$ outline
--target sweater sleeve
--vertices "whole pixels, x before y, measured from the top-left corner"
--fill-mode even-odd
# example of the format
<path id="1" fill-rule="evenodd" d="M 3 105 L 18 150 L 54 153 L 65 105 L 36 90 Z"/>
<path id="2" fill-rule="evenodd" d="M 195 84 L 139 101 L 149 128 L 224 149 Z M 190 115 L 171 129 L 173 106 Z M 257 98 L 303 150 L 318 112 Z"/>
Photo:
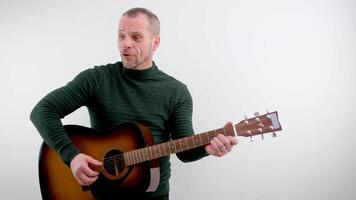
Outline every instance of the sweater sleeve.
<path id="1" fill-rule="evenodd" d="M 175 103 L 172 114 L 172 121 L 173 125 L 172 132 L 172 139 L 178 139 L 184 137 L 190 136 L 194 134 L 192 123 L 192 113 L 193 105 L 191 96 L 186 86 L 182 85 L 178 90 L 176 94 Z M 204 146 L 188 150 L 183 152 L 177 153 L 177 157 L 184 162 L 189 162 L 198 160 L 208 155 L 206 151 Z"/>
<path id="2" fill-rule="evenodd" d="M 79 152 L 66 133 L 60 120 L 80 107 L 87 104 L 91 97 L 94 93 L 100 79 L 99 74 L 93 69 L 89 69 L 82 72 L 66 85 L 51 92 L 41 99 L 33 109 L 30 115 L 31 120 L 44 140 L 45 143 L 51 148 L 59 154 L 64 163 L 69 166 L 71 161 Z"/>

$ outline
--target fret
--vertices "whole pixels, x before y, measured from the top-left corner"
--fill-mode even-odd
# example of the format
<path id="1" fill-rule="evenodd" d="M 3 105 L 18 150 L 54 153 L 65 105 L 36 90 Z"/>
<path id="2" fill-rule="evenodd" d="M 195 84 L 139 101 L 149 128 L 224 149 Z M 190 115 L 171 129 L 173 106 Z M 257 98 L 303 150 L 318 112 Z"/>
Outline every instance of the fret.
<path id="1" fill-rule="evenodd" d="M 134 157 L 132 152 L 130 152 L 131 165 L 132 164 L 134 163 Z"/>
<path id="2" fill-rule="evenodd" d="M 198 146 L 199 141 L 197 137 L 193 136 L 194 146 L 194 147 Z"/>
<path id="3" fill-rule="evenodd" d="M 148 160 L 146 158 L 145 150 L 143 147 L 141 150 L 141 155 L 142 159 L 141 162 Z"/>
<path id="4" fill-rule="evenodd" d="M 166 146 L 167 150 L 167 152 L 171 154 L 172 153 L 174 152 L 171 150 L 171 141 L 169 141 Z"/>
<path id="5" fill-rule="evenodd" d="M 157 145 L 158 152 L 157 156 L 158 154 L 158 157 L 162 157 L 161 146 Z"/>
<path id="6" fill-rule="evenodd" d="M 189 136 L 187 139 L 188 143 L 188 147 L 191 148 L 195 147 L 194 146 L 192 136 Z"/>
<path id="7" fill-rule="evenodd" d="M 154 153 L 156 158 L 159 157 L 158 154 L 158 148 L 157 150 L 158 146 L 156 145 L 153 146 L 154 150 Z"/>
<path id="8" fill-rule="evenodd" d="M 134 164 L 136 162 L 135 159 L 135 152 L 133 151 L 131 152 L 132 158 L 132 163 Z"/>
<path id="9" fill-rule="evenodd" d="M 177 140 L 180 144 L 180 151 L 184 151 L 185 150 L 185 146 L 186 146 L 184 142 L 184 138 L 181 138 Z"/>
<path id="10" fill-rule="evenodd" d="M 133 162 L 132 153 L 130 150 L 128 153 L 127 151 L 127 154 L 129 158 L 130 164 L 134 163 Z"/>
<path id="11" fill-rule="evenodd" d="M 151 160 L 152 158 L 150 154 L 150 151 L 149 150 L 151 149 L 147 148 L 146 147 L 147 160 Z"/>
<path id="12" fill-rule="evenodd" d="M 133 163 L 132 152 L 130 150 L 129 154 L 129 158 L 130 162 L 131 165 Z"/>
<path id="13" fill-rule="evenodd" d="M 146 148 L 144 148 L 142 149 L 142 153 L 143 161 L 149 160 L 147 158 Z"/>
<path id="14" fill-rule="evenodd" d="M 152 147 L 149 147 L 148 150 L 150 155 L 150 159 L 154 159 L 154 157 L 152 151 Z"/>
<path id="15" fill-rule="evenodd" d="M 144 147 L 142 150 L 142 154 L 143 160 L 141 161 L 145 161 L 148 160 L 147 157 L 146 150 Z"/>
<path id="16" fill-rule="evenodd" d="M 208 134 L 207 133 L 205 134 L 204 135 L 206 139 L 206 142 L 207 144 L 211 142 L 211 140 Z"/>
<path id="17" fill-rule="evenodd" d="M 141 162 L 142 158 L 141 160 L 141 149 L 138 149 L 137 152 L 138 158 L 138 162 Z"/>
<path id="18" fill-rule="evenodd" d="M 171 152 L 173 153 L 177 151 L 175 151 L 175 146 L 173 142 L 171 140 L 169 143 Z"/>
<path id="19" fill-rule="evenodd" d="M 152 155 L 152 159 L 156 158 L 155 148 L 154 150 L 155 145 L 153 146 L 151 146 L 150 149 Z"/>
<path id="20" fill-rule="evenodd" d="M 210 142 L 210 138 L 209 140 L 208 134 L 204 134 L 204 142 L 205 144 L 209 144 Z"/>
<path id="21" fill-rule="evenodd" d="M 166 153 L 164 154 L 170 153 L 169 142 L 165 144 L 163 144 L 164 153 Z"/>
<path id="22" fill-rule="evenodd" d="M 138 160 L 137 151 L 136 149 L 133 153 L 134 161 L 134 163 L 138 163 Z"/>
<path id="23" fill-rule="evenodd" d="M 182 150 L 182 148 L 180 143 L 177 139 L 175 142 L 176 147 L 176 151 L 179 152 L 183 151 Z M 178 145 L 179 145 L 179 146 L 178 147 Z"/>
<path id="24" fill-rule="evenodd" d="M 177 151 L 176 143 L 173 141 L 172 140 L 172 144 L 174 147 L 174 153 L 178 152 Z"/>
<path id="25" fill-rule="evenodd" d="M 187 137 L 183 138 L 185 139 L 185 150 L 189 149 L 188 138 Z"/>
<path id="26" fill-rule="evenodd" d="M 157 155 L 157 157 L 161 157 L 161 150 L 159 145 L 156 145 Z"/>
<path id="27" fill-rule="evenodd" d="M 181 149 L 179 150 L 183 151 L 184 150 L 184 146 L 182 144 L 182 139 L 180 139 L 176 140 L 180 143 L 180 147 Z"/>
<path id="28" fill-rule="evenodd" d="M 171 153 L 176 153 L 176 149 L 175 144 L 173 141 L 170 141 L 170 145 L 169 143 L 170 147 Z"/>
<path id="29" fill-rule="evenodd" d="M 142 162 L 142 150 L 140 149 L 138 149 L 138 161 L 141 162 Z"/>
<path id="30" fill-rule="evenodd" d="M 151 156 L 152 154 L 151 159 L 153 159 L 155 158 L 154 146 L 151 146 L 149 147 L 150 151 Z"/>
<path id="31" fill-rule="evenodd" d="M 210 131 L 209 130 L 208 135 L 211 141 L 215 136 L 216 134 L 216 130 L 212 131 Z"/>
<path id="32" fill-rule="evenodd" d="M 139 148 L 137 151 L 137 158 L 139 164 L 141 161 L 141 151 Z"/>
<path id="33" fill-rule="evenodd" d="M 201 138 L 203 143 L 206 144 L 208 144 L 208 142 L 206 134 L 201 134 Z"/>
<path id="34" fill-rule="evenodd" d="M 198 135 L 200 142 L 200 146 L 204 145 L 203 144 L 202 138 L 200 133 L 199 135 L 198 133 Z"/>

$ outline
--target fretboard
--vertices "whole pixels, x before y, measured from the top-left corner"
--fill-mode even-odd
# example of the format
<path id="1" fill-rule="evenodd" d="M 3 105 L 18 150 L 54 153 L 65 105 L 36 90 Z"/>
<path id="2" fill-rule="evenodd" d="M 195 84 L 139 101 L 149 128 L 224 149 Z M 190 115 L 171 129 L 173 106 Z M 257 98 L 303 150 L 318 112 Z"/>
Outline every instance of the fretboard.
<path id="1" fill-rule="evenodd" d="M 218 129 L 207 132 L 194 135 L 163 143 L 154 145 L 147 147 L 127 152 L 124 153 L 125 165 L 128 166 L 144 162 L 150 160 L 170 155 L 171 154 L 182 152 L 188 150 L 206 145 L 210 143 L 212 139 L 218 135 L 218 134 L 222 134 L 226 136 L 235 136 L 234 126 L 229 126 L 222 128 Z"/>

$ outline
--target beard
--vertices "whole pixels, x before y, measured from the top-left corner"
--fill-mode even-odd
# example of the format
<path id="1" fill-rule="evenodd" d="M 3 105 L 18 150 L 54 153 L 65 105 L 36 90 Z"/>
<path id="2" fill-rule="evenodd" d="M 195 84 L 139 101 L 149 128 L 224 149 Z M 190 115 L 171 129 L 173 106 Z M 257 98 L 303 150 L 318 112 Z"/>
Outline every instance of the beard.
<path id="1" fill-rule="evenodd" d="M 120 54 L 121 56 L 122 62 L 125 68 L 130 69 L 137 69 L 135 70 L 145 69 L 149 68 L 152 64 L 152 57 L 149 55 L 144 55 L 146 56 L 142 58 L 137 55 L 137 54 L 122 53 Z"/>
<path id="2" fill-rule="evenodd" d="M 136 58 L 133 56 L 121 56 L 122 58 L 122 62 L 125 68 L 130 69 L 135 69 L 139 66 L 139 62 L 138 62 L 137 58 Z"/>

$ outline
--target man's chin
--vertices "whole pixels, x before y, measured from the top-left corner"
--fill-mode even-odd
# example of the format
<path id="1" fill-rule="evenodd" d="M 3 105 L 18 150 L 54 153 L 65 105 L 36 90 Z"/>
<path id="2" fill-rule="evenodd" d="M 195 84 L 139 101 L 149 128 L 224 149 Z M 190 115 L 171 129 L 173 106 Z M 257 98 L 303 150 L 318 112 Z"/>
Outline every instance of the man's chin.
<path id="1" fill-rule="evenodd" d="M 131 63 L 128 63 L 123 61 L 123 66 L 128 69 L 135 69 L 136 67 L 137 66 Z"/>

